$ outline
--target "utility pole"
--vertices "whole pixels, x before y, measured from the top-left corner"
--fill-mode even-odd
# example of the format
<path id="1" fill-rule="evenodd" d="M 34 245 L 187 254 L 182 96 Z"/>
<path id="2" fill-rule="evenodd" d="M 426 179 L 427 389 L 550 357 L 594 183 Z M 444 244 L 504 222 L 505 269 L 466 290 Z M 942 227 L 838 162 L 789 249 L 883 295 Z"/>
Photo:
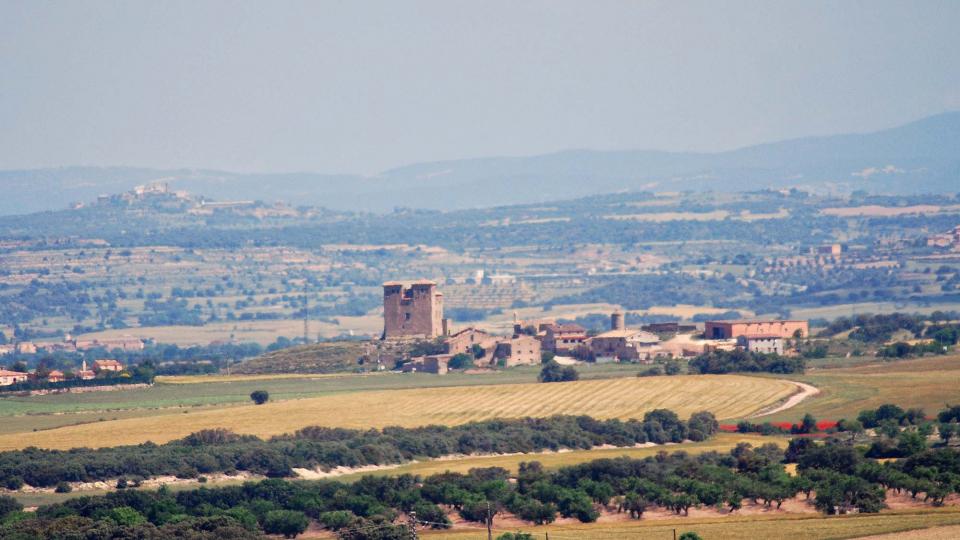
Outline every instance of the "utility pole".
<path id="1" fill-rule="evenodd" d="M 417 529 L 417 525 L 416 512 L 412 510 L 409 515 L 409 519 L 408 524 L 410 529 L 411 539 L 416 540 L 418 539 Z"/>
<path id="2" fill-rule="evenodd" d="M 304 344 L 309 344 L 309 300 L 307 292 L 307 283 L 305 280 L 304 287 L 304 310 L 303 333 L 303 338 Z"/>
<path id="3" fill-rule="evenodd" d="M 487 501 L 487 514 L 486 518 L 487 536 L 488 540 L 492 540 L 492 523 L 493 517 L 491 511 L 491 506 L 489 501 Z"/>

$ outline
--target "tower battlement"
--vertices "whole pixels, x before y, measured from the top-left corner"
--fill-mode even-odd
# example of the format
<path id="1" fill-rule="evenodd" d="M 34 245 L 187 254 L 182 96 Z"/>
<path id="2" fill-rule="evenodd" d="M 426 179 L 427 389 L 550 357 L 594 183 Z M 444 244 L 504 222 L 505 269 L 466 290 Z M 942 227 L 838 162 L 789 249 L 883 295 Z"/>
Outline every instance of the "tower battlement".
<path id="1" fill-rule="evenodd" d="M 407 285 L 402 282 L 391 281 L 383 284 L 384 294 L 384 339 L 411 337 L 435 338 L 443 334 L 443 295 L 436 290 L 437 285 L 434 281 L 420 280 Z"/>

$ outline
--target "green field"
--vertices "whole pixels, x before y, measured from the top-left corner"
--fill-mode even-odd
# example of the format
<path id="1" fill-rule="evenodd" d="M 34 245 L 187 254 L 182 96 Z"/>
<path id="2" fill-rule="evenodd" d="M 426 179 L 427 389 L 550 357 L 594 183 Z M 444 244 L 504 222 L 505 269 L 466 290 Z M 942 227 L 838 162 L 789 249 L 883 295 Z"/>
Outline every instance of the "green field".
<path id="1" fill-rule="evenodd" d="M 953 355 L 885 362 L 874 358 L 865 364 L 859 358 L 854 367 L 833 369 L 810 369 L 805 375 L 792 375 L 790 379 L 812 384 L 821 390 L 820 394 L 809 399 L 789 410 L 755 419 L 765 421 L 798 421 L 804 413 L 809 412 L 819 419 L 830 420 L 855 417 L 859 411 L 876 407 L 884 403 L 894 403 L 902 407 L 921 407 L 930 415 L 948 404 L 960 401 L 960 355 Z"/>

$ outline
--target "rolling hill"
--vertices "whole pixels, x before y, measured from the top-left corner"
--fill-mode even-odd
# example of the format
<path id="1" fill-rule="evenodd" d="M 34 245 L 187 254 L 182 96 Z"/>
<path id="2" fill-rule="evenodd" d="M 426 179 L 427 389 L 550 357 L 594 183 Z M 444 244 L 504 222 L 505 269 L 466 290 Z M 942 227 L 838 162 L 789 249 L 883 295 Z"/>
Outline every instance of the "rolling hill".
<path id="1" fill-rule="evenodd" d="M 46 169 L 0 171 L 0 183 L 6 195 L 0 199 L 0 216 L 64 208 L 73 201 L 88 201 L 103 193 L 116 193 L 150 181 L 168 181 L 173 188 L 204 194 L 219 200 L 287 201 L 344 210 L 387 211 L 396 207 L 454 209 L 543 202 L 612 192 L 645 190 L 666 191 L 689 190 L 742 191 L 769 188 L 798 187 L 816 191 L 843 191 L 864 190 L 877 193 L 937 193 L 956 190 L 960 184 L 960 112 L 949 112 L 878 132 L 794 139 L 716 153 L 678 153 L 654 151 L 614 151 L 572 150 L 527 157 L 493 157 L 414 164 L 389 170 L 374 177 L 310 173 L 246 174 L 207 170 L 163 170 L 111 167 L 69 167 Z"/>

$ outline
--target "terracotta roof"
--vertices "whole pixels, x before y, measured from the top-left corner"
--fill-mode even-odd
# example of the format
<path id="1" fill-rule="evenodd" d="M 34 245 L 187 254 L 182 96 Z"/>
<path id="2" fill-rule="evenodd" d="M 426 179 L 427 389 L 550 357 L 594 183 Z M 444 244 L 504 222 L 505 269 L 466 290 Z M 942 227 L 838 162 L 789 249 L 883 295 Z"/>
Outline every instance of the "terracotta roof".
<path id="1" fill-rule="evenodd" d="M 17 376 L 29 376 L 27 375 L 29 374 L 20 372 L 3 369 L 0 369 L 0 376 L 8 377 Z"/>
<path id="2" fill-rule="evenodd" d="M 100 367 L 109 366 L 123 366 L 119 361 L 111 359 L 103 359 L 94 361 L 94 366 L 102 366 Z"/>
<path id="3" fill-rule="evenodd" d="M 806 323 L 806 320 L 776 320 L 774 319 L 770 320 L 748 319 L 740 319 L 736 320 L 709 320 L 705 323 L 716 324 L 749 324 L 768 323 L 766 324 L 775 323 Z"/>

